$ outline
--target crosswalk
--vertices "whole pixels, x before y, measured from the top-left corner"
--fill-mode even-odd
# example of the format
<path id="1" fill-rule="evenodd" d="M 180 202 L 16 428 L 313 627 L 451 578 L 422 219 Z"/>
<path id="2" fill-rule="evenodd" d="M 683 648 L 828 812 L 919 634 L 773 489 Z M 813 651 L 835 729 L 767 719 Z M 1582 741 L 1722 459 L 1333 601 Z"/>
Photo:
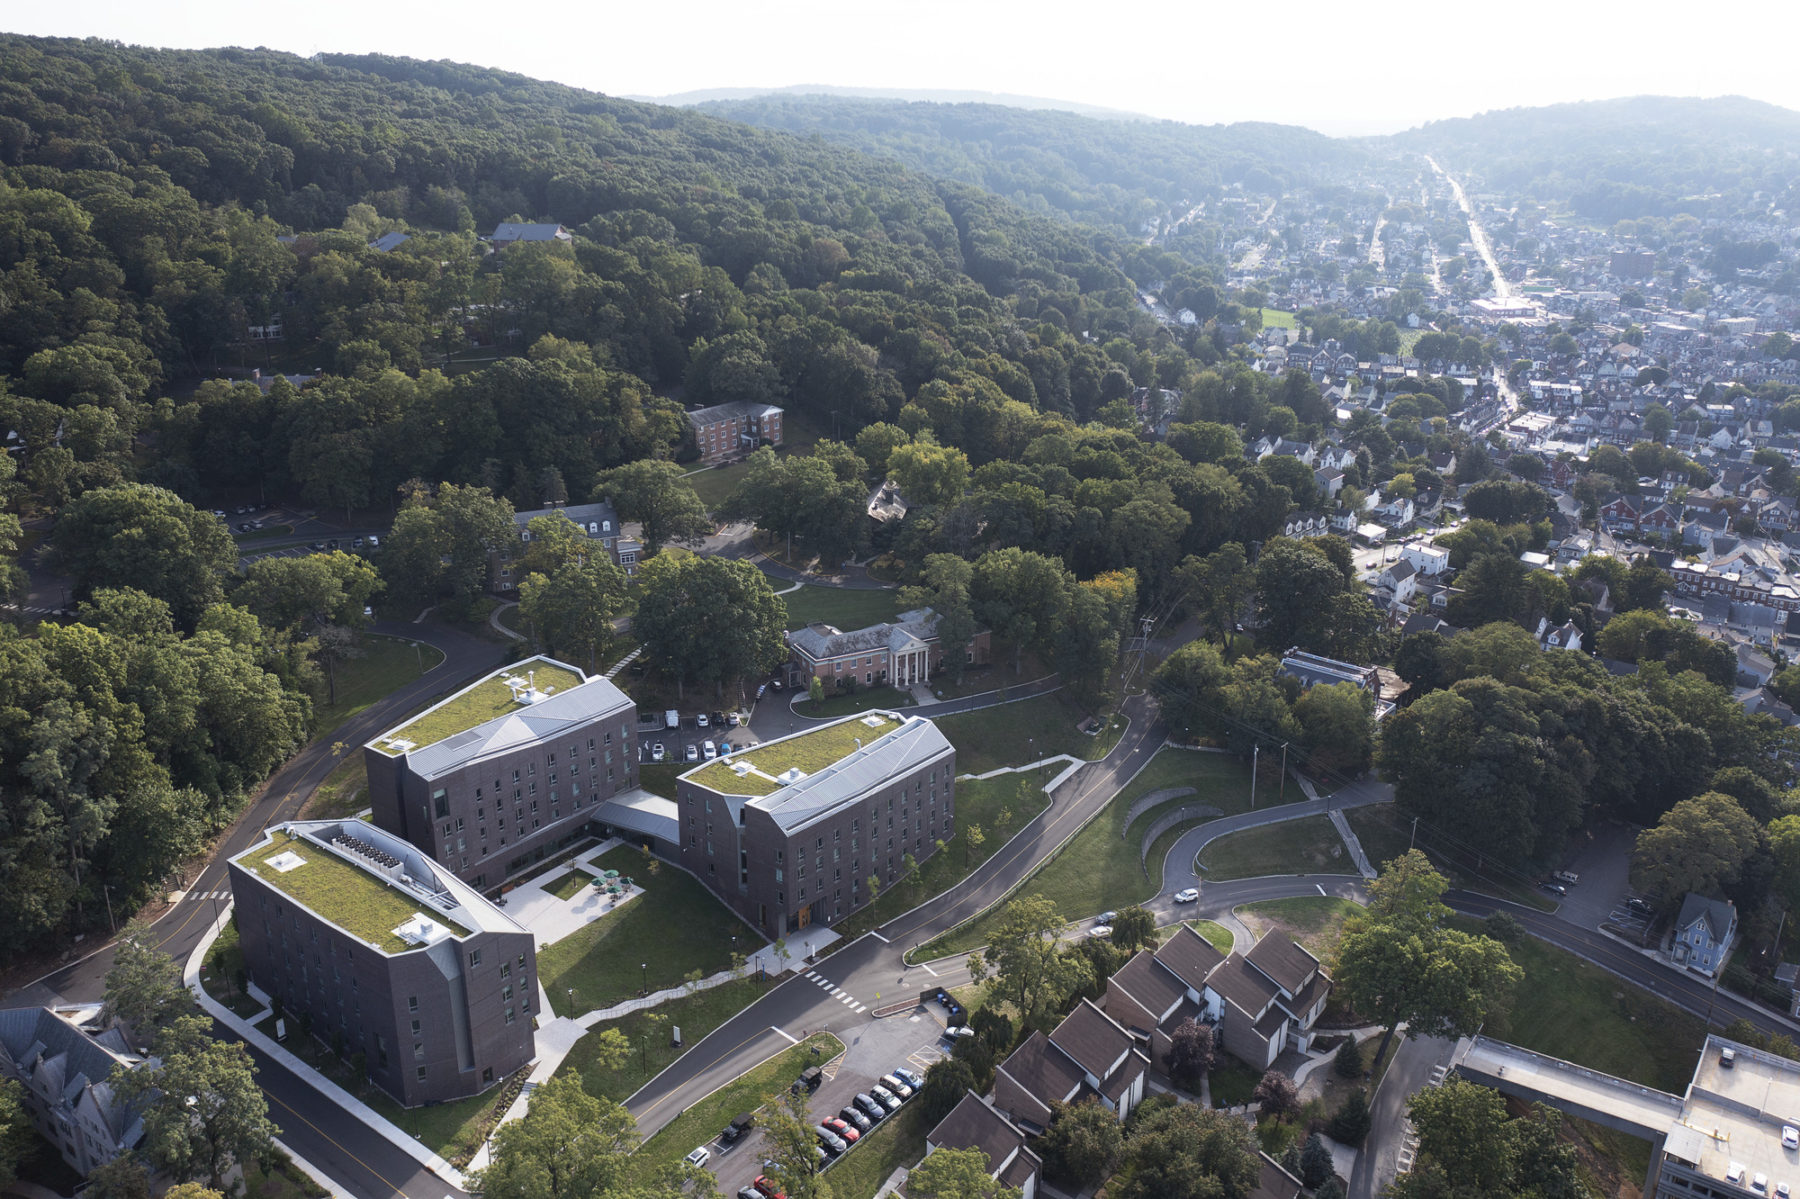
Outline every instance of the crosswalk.
<path id="1" fill-rule="evenodd" d="M 0 608 L 8 610 L 21 612 L 32 615 L 58 615 L 63 611 L 57 608 L 28 605 L 8 604 L 0 604 Z"/>
<path id="2" fill-rule="evenodd" d="M 211 891 L 195 891 L 186 893 L 183 898 L 202 901 L 219 900 L 224 900 L 232 898 L 232 893 L 228 888 Z"/>
<path id="3" fill-rule="evenodd" d="M 853 997 L 814 971 L 808 971 L 804 977 L 813 982 L 857 1014 L 861 1014 L 867 1012 L 867 1006 L 859 1002 Z"/>
<path id="4" fill-rule="evenodd" d="M 644 646 L 640 644 L 618 662 L 605 672 L 605 677 L 609 679 L 614 678 L 632 662 L 644 652 Z"/>

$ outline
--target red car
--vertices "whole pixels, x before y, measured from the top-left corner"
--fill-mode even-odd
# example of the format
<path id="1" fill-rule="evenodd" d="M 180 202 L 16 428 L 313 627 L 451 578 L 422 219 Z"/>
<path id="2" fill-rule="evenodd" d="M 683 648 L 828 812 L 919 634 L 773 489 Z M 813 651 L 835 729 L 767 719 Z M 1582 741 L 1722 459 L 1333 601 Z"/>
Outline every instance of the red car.
<path id="1" fill-rule="evenodd" d="M 774 1182 L 764 1176 L 758 1175 L 753 1182 L 753 1187 L 768 1199 L 786 1199 L 785 1194 L 778 1190 Z"/>
<path id="2" fill-rule="evenodd" d="M 859 1138 L 860 1134 L 858 1130 L 840 1118 L 830 1117 L 820 1122 L 833 1131 L 848 1144 L 854 1144 Z"/>

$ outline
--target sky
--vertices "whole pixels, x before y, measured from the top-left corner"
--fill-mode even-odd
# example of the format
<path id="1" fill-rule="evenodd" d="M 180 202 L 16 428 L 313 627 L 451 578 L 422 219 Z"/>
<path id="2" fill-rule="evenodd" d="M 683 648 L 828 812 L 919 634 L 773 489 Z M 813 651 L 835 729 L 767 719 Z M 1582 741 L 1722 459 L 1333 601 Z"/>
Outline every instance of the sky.
<path id="1" fill-rule="evenodd" d="M 260 46 L 298 53 L 371 52 L 476 63 L 613 94 L 656 96 L 710 88 L 821 84 L 885 88 L 968 89 L 1061 99 L 1198 124 L 1254 120 L 1304 125 L 1335 136 L 1393 132 L 1432 120 L 1512 107 L 1643 94 L 1698 96 L 1744 95 L 1800 111 L 1800 76 L 1781 55 L 1800 30 L 1800 12 L 1790 0 L 1742 0 L 1725 10 L 1653 0 L 1519 0 L 1513 3 L 1367 4 L 1302 0 L 1266 5 L 1201 0 L 1075 4 L 1059 0 L 909 0 L 898 3 L 728 0 L 605 0 L 557 6 L 316 0 L 300 6 L 221 0 L 89 0 L 57 6 L 3 0 L 0 27 L 15 33 L 106 38 L 134 44 L 177 47 Z"/>

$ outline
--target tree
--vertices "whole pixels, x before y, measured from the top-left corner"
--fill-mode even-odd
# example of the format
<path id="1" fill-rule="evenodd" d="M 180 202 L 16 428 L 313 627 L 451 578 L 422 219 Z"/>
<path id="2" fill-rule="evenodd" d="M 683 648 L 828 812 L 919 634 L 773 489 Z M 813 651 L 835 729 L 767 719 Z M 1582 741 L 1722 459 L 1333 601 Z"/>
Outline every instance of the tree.
<path id="1" fill-rule="evenodd" d="M 595 499 L 609 497 L 622 519 L 641 522 L 643 543 L 651 556 L 666 542 L 697 547 L 713 529 L 713 524 L 703 504 L 676 464 L 664 460 L 646 459 L 620 466 L 600 476 Z"/>
<path id="2" fill-rule="evenodd" d="M 1072 1105 L 1053 1101 L 1051 1125 L 1037 1145 L 1047 1175 L 1079 1191 L 1097 1185 L 1109 1177 L 1124 1148 L 1124 1138 L 1118 1118 L 1091 1096 Z"/>
<path id="3" fill-rule="evenodd" d="M 380 574 L 366 558 L 338 551 L 297 557 L 266 557 L 251 563 L 240 586 L 233 593 L 232 602 L 251 611 L 266 628 L 302 637 L 331 624 L 359 630 L 367 622 L 363 612 L 382 588 Z"/>
<path id="4" fill-rule="evenodd" d="M 219 1190 L 203 1186 L 196 1182 L 186 1182 L 175 1185 L 164 1192 L 162 1199 L 226 1199 Z"/>
<path id="5" fill-rule="evenodd" d="M 1663 906 L 1672 908 L 1687 894 L 1715 895 L 1720 887 L 1735 880 L 1760 843 L 1761 836 L 1755 820 L 1731 797 L 1711 790 L 1675 804 L 1656 825 L 1640 834 L 1632 855 L 1631 881 L 1634 887 L 1657 896 Z"/>
<path id="6" fill-rule="evenodd" d="M 12 1182 L 17 1178 L 16 1168 L 20 1160 L 29 1152 L 35 1133 L 30 1116 L 24 1106 L 22 1085 L 15 1078 L 0 1078 L 0 1186 Z"/>
<path id="7" fill-rule="evenodd" d="M 926 1122 L 933 1126 L 949 1115 L 968 1091 L 974 1088 L 975 1079 L 970 1064 L 957 1058 L 945 1058 L 933 1063 L 926 1071 L 919 1099 L 920 1105 L 924 1108 Z"/>
<path id="8" fill-rule="evenodd" d="M 180 1181 L 205 1177 L 214 1190 L 223 1190 L 229 1168 L 264 1157 L 271 1151 L 271 1139 L 279 1131 L 269 1118 L 266 1098 L 254 1079 L 256 1070 L 245 1044 L 213 1040 L 209 1017 L 184 1015 L 171 1023 L 156 1040 L 156 1064 L 115 1068 L 110 1080 L 116 1094 L 128 1101 L 144 1101 L 144 1150 L 158 1167 Z"/>
<path id="9" fill-rule="evenodd" d="M 1170 1036 L 1170 1049 L 1164 1056 L 1164 1062 L 1175 1084 L 1189 1091 L 1196 1091 L 1214 1060 L 1214 1034 L 1210 1025 L 1201 1024 L 1189 1017 L 1180 1022 Z"/>
<path id="10" fill-rule="evenodd" d="M 122 1154 L 109 1162 L 95 1167 L 88 1175 L 88 1187 L 84 1194 L 92 1199 L 152 1199 L 150 1172 L 137 1155 Z"/>
<path id="11" fill-rule="evenodd" d="M 1253 1092 L 1252 1099 L 1259 1104 L 1261 1117 L 1273 1116 L 1283 1122 L 1299 1108 L 1298 1091 L 1292 1078 L 1278 1070 L 1270 1069 L 1261 1077 Z"/>
<path id="12" fill-rule="evenodd" d="M 50 566 L 70 578 L 76 597 L 85 598 L 98 588 L 133 588 L 166 602 L 181 629 L 192 629 L 207 606 L 223 598 L 222 581 L 236 568 L 237 550 L 222 522 L 160 487 L 131 483 L 89 491 L 64 509 L 51 536 Z"/>
<path id="13" fill-rule="evenodd" d="M 1560 1114 L 1542 1104 L 1534 1105 L 1530 1116 L 1509 1120 L 1503 1096 L 1488 1088 L 1459 1079 L 1418 1092 L 1408 1101 L 1408 1113 L 1419 1138 L 1419 1161 L 1414 1170 L 1397 1181 L 1393 1193 L 1403 1199 L 1450 1194 L 1503 1194 L 1539 1196 L 1543 1199 L 1571 1199 L 1583 1193 L 1574 1148 L 1559 1139 Z"/>
<path id="14" fill-rule="evenodd" d="M 590 561 L 565 563 L 550 576 L 532 572 L 519 585 L 519 609 L 536 639 L 549 653 L 575 662 L 586 661 L 590 674 L 601 666 L 614 636 L 613 622 L 624 606 L 628 578 L 605 554 L 596 554 Z"/>
<path id="15" fill-rule="evenodd" d="M 1118 911 L 1112 922 L 1113 931 L 1110 938 L 1121 950 L 1129 951 L 1144 947 L 1156 947 L 1155 916 L 1141 905 L 1131 905 Z"/>
<path id="16" fill-rule="evenodd" d="M 1374 748 L 1374 698 L 1372 693 L 1347 682 L 1328 685 L 1317 685 L 1304 692 L 1294 703 L 1293 712 L 1303 732 L 1302 743 L 1320 770 L 1358 777 L 1369 768 Z"/>
<path id="17" fill-rule="evenodd" d="M 1069 995 L 1092 982 L 1092 967 L 1085 958 L 1059 953 L 1063 921 L 1053 901 L 1038 894 L 1011 900 L 1002 911 L 985 950 L 969 957 L 970 976 L 977 982 L 986 981 L 991 991 L 1010 1000 L 1024 1023 L 1030 1024 L 1049 1013 L 1061 1011 Z"/>
<path id="18" fill-rule="evenodd" d="M 1767 830 L 1767 841 L 1777 867 L 1775 880 L 1783 901 L 1791 910 L 1800 905 L 1800 814 L 1787 814 L 1771 822 Z"/>
<path id="19" fill-rule="evenodd" d="M 699 556 L 676 559 L 662 554 L 645 562 L 638 575 L 638 606 L 633 628 L 651 655 L 683 683 L 689 680 L 713 683 L 722 695 L 725 681 L 768 674 L 785 655 L 786 605 L 774 595 L 766 576 L 748 561 Z"/>
<path id="20" fill-rule="evenodd" d="M 134 919 L 115 944 L 113 962 L 105 977 L 102 1022 L 120 1021 L 132 1030 L 139 1045 L 150 1045 L 167 1025 L 193 1011 L 193 997 L 182 982 L 180 968 L 175 959 L 160 951 L 149 937 L 148 926 Z"/>
<path id="21" fill-rule="evenodd" d="M 1351 1092 L 1327 1126 L 1327 1133 L 1335 1140 L 1347 1145 L 1360 1146 L 1366 1138 L 1372 1127 L 1372 1118 L 1364 1091 L 1359 1089 Z"/>
<path id="22" fill-rule="evenodd" d="M 620 1104 L 585 1092 L 579 1073 L 571 1072 L 548 1080 L 533 1090 L 525 1117 L 504 1123 L 495 1130 L 490 1165 L 482 1171 L 474 1186 L 497 1199 L 584 1199 L 624 1190 L 628 1158 L 638 1141 L 635 1121 Z"/>
<path id="23" fill-rule="evenodd" d="M 923 439 L 893 448 L 888 457 L 888 475 L 898 483 L 902 493 L 910 503 L 925 505 L 947 505 L 961 498 L 967 486 L 969 471 L 968 459 L 961 450 L 937 445 L 934 441 Z"/>
<path id="24" fill-rule="evenodd" d="M 962 680 L 967 659 L 967 648 L 978 630 L 970 591 L 975 570 L 970 563 L 953 554 L 930 554 L 923 559 L 920 585 L 901 589 L 901 602 L 909 609 L 929 607 L 938 618 L 936 629 L 940 649 L 957 682 Z"/>
<path id="25" fill-rule="evenodd" d="M 1177 734 L 1191 740 L 1216 726 L 1224 689 L 1231 676 L 1230 670 L 1217 648 L 1204 641 L 1192 641 L 1180 647 L 1167 657 L 1155 673 L 1153 685 L 1164 719 Z"/>
<path id="26" fill-rule="evenodd" d="M 1301 1155 L 1301 1168 L 1300 1177 L 1307 1187 L 1315 1189 L 1334 1174 L 1334 1168 L 1332 1155 L 1319 1133 L 1315 1132 L 1308 1137 Z"/>
<path id="27" fill-rule="evenodd" d="M 1133 1115 L 1135 1127 L 1127 1144 L 1121 1171 L 1124 1181 L 1118 1188 L 1118 1199 L 1245 1199 L 1255 1190 L 1261 1165 L 1256 1143 L 1247 1123 L 1223 1111 L 1182 1103 L 1163 1103 L 1148 1098 Z"/>
<path id="28" fill-rule="evenodd" d="M 1005 1185 L 990 1175 L 988 1157 L 985 1151 L 978 1148 L 963 1149 L 939 1148 L 911 1171 L 907 1179 L 907 1193 L 925 1199 L 1020 1199 L 1022 1191 Z"/>
<path id="29" fill-rule="evenodd" d="M 1360 1077 L 1367 1068 L 1360 1044 L 1353 1035 L 1347 1037 L 1334 1056 L 1334 1071 L 1340 1077 L 1352 1079 Z"/>
<path id="30" fill-rule="evenodd" d="M 815 1170 L 817 1141 L 809 1111 L 810 1093 L 797 1081 L 765 1107 L 763 1118 L 764 1151 L 770 1164 L 767 1172 L 779 1189 L 791 1199 L 829 1199 L 829 1189 Z"/>

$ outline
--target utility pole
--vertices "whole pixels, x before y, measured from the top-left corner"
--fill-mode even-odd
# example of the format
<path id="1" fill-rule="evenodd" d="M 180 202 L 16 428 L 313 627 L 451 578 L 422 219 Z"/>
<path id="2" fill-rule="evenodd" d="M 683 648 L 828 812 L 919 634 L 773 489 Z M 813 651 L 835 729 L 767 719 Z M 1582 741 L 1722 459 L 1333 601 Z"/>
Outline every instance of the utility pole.
<path id="1" fill-rule="evenodd" d="M 1412 830 L 1409 839 L 1409 852 L 1411 852 L 1416 842 L 1416 830 L 1419 819 L 1416 815 L 1412 821 Z"/>
<path id="2" fill-rule="evenodd" d="M 1282 761 L 1279 799 L 1278 803 L 1285 804 L 1285 792 L 1286 760 L 1289 743 L 1284 742 L 1282 746 Z"/>
<path id="3" fill-rule="evenodd" d="M 1253 759 L 1252 776 L 1250 794 L 1250 807 L 1253 811 L 1255 804 L 1255 798 L 1257 763 L 1261 746 L 1257 745 L 1253 747 Z"/>

